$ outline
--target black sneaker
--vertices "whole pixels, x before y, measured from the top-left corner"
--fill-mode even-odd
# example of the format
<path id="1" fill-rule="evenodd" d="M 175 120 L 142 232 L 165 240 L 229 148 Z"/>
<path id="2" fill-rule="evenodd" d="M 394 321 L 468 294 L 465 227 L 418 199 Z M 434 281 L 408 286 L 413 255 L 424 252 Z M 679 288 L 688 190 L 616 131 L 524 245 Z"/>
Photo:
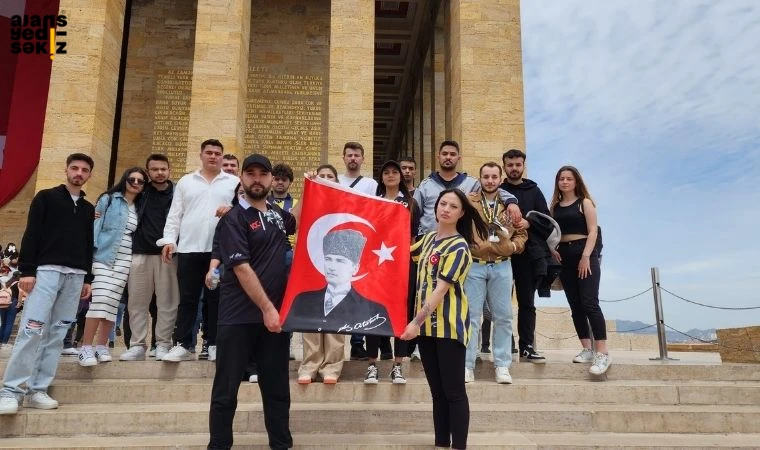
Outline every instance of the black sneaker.
<path id="1" fill-rule="evenodd" d="M 513 347 L 511 350 L 511 353 L 514 354 L 518 354 L 519 352 L 517 348 Z"/>
<path id="2" fill-rule="evenodd" d="M 356 346 L 352 346 L 350 355 L 350 359 L 353 360 L 365 361 L 368 360 L 368 356 L 366 350 L 362 347 L 364 346 L 357 345 Z"/>
<path id="3" fill-rule="evenodd" d="M 208 349 L 208 345 L 205 341 L 202 346 L 202 350 L 201 351 L 198 355 L 198 359 L 201 360 L 208 360 L 209 356 Z"/>
<path id="4" fill-rule="evenodd" d="M 378 370 L 375 364 L 370 364 L 368 367 L 364 380 L 365 385 L 366 384 L 377 384 L 378 382 Z"/>
<path id="5" fill-rule="evenodd" d="M 480 353 L 489 354 L 491 353 L 491 351 L 488 346 L 487 348 L 485 346 L 481 348 Z"/>
<path id="6" fill-rule="evenodd" d="M 115 344 L 114 341 L 109 341 L 108 344 L 108 348 L 112 348 L 111 349 L 115 348 Z"/>
<path id="7" fill-rule="evenodd" d="M 115 334 L 116 336 L 120 336 L 122 335 L 122 331 L 120 327 L 117 326 L 115 330 Z"/>
<path id="8" fill-rule="evenodd" d="M 380 359 L 383 360 L 392 360 L 394 357 L 392 352 L 383 352 L 385 353 L 381 353 Z"/>
<path id="9" fill-rule="evenodd" d="M 532 346 L 527 346 L 523 351 L 522 349 L 520 360 L 540 364 L 546 363 L 546 358 L 534 350 Z"/>

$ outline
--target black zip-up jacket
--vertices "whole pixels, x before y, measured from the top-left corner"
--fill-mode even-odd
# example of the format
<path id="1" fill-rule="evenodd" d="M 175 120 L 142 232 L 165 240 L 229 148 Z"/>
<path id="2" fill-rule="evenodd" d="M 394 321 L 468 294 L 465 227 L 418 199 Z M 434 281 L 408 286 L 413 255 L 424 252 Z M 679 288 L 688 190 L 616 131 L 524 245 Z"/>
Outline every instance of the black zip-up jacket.
<path id="1" fill-rule="evenodd" d="M 44 265 L 58 265 L 87 271 L 84 283 L 92 283 L 92 267 L 94 248 L 94 206 L 84 199 L 84 190 L 75 204 L 65 184 L 58 187 L 42 190 L 36 194 L 30 206 L 27 225 L 22 240 L 19 258 L 19 269 L 23 277 L 36 276 L 37 267 Z"/>

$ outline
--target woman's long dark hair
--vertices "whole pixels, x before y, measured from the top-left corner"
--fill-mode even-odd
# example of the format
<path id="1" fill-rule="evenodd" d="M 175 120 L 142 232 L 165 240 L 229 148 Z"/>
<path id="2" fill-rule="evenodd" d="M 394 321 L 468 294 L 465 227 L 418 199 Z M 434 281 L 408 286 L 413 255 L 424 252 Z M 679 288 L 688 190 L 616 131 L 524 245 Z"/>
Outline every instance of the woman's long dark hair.
<path id="1" fill-rule="evenodd" d="M 103 193 L 98 197 L 98 201 L 103 195 L 112 195 L 117 192 L 124 195 L 126 191 L 127 179 L 131 174 L 136 173 L 140 173 L 145 181 L 146 184 L 143 185 L 143 192 L 146 185 L 150 180 L 147 173 L 143 168 L 139 167 L 133 167 L 126 170 L 123 174 L 118 183 Z M 135 202 L 142 196 L 142 192 L 136 197 Z"/>
<path id="2" fill-rule="evenodd" d="M 412 210 L 412 197 L 406 184 L 403 179 L 403 175 L 399 170 L 400 180 L 399 187 L 399 191 L 403 194 L 407 202 L 408 209 Z M 381 173 L 378 181 L 378 185 L 376 191 L 376 195 L 379 196 L 384 197 L 387 191 L 387 189 L 382 179 L 382 173 Z"/>
<path id="3" fill-rule="evenodd" d="M 449 188 L 440 193 L 434 207 L 434 212 L 437 222 L 437 210 L 440 200 L 445 194 L 452 193 L 456 195 L 459 199 L 464 213 L 462 217 L 457 221 L 456 226 L 457 231 L 466 241 L 470 245 L 475 244 L 473 231 L 479 236 L 481 240 L 485 240 L 488 236 L 489 232 L 488 226 L 474 207 L 470 203 L 465 194 L 457 188 Z"/>

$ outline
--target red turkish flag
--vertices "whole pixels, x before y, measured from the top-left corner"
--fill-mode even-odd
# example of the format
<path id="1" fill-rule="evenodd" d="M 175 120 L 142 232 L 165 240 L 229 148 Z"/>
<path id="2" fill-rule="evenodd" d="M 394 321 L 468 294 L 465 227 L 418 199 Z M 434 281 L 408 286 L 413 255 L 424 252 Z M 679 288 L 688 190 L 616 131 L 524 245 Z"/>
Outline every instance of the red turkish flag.
<path id="1" fill-rule="evenodd" d="M 292 331 L 399 336 L 407 324 L 407 300 L 410 253 L 410 212 L 403 204 L 378 197 L 369 196 L 332 182 L 319 179 L 306 179 L 297 241 L 291 271 L 280 314 L 284 331 Z"/>

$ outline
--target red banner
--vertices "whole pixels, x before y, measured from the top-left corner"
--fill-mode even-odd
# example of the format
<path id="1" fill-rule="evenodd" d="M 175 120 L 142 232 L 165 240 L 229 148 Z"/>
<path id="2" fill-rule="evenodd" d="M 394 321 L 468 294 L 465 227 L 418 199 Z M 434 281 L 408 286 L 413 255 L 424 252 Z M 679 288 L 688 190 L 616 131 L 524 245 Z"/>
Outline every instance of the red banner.
<path id="1" fill-rule="evenodd" d="M 281 311 L 281 320 L 285 331 L 297 331 L 397 336 L 402 333 L 407 323 L 407 294 L 410 248 L 410 215 L 408 209 L 400 203 L 361 194 L 332 182 L 306 179 L 305 182 L 301 216 L 293 263 Z"/>
<path id="2" fill-rule="evenodd" d="M 44 16 L 58 16 L 59 0 L 3 0 L 0 5 L 0 207 L 12 200 L 28 181 L 39 163 L 50 79 L 52 61 L 49 52 L 49 30 L 46 26 L 56 21 L 43 22 Z M 21 17 L 21 25 L 14 26 L 12 19 Z"/>

